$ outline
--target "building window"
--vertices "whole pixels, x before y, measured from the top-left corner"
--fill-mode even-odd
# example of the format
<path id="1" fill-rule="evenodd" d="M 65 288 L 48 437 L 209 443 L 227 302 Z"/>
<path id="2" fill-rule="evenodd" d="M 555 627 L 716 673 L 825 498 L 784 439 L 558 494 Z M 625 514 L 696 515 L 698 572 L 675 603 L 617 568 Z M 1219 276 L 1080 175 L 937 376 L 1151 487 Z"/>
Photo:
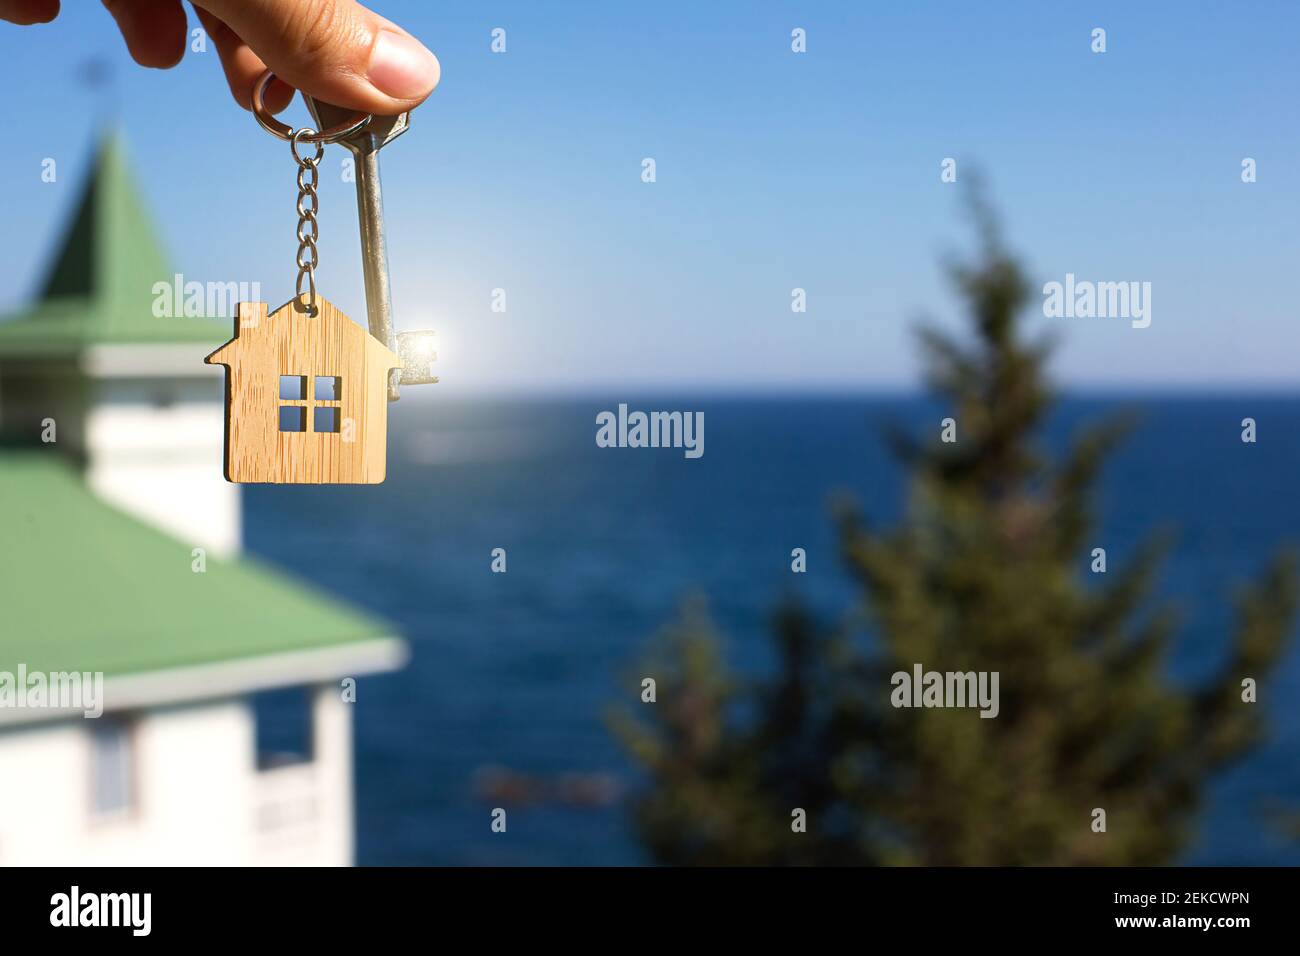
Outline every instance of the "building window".
<path id="1" fill-rule="evenodd" d="M 134 802 L 134 740 L 130 725 L 124 721 L 102 716 L 94 721 L 91 730 L 91 767 L 92 807 L 96 817 L 117 816 L 130 811 Z"/>
<path id="2" fill-rule="evenodd" d="M 307 686 L 272 690 L 254 694 L 251 701 L 254 719 L 257 769 L 262 770 L 312 761 L 314 748 L 312 692 Z"/>

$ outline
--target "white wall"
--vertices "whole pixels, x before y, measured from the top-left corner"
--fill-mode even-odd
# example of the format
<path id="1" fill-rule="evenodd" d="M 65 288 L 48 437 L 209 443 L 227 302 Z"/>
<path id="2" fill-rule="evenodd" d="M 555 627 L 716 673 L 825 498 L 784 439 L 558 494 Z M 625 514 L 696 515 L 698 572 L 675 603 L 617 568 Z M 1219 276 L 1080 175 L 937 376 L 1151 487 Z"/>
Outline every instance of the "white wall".
<path id="1" fill-rule="evenodd" d="M 228 556 L 239 551 L 241 539 L 240 488 L 224 479 L 224 404 L 213 395 L 213 383 L 204 381 L 117 381 L 99 382 L 97 398 L 86 411 L 84 430 L 88 485 L 103 499 L 177 537 L 183 544 L 205 548 L 215 555 Z"/>
<path id="2" fill-rule="evenodd" d="M 350 714 L 334 684 L 315 692 L 315 753 L 312 762 L 261 772 L 257 771 L 252 709 L 244 699 L 148 711 L 136 718 L 133 747 L 136 794 L 132 810 L 115 819 L 100 819 L 93 813 L 90 732 L 93 720 L 77 719 L 49 724 L 0 728 L 0 865 L 351 865 L 352 853 Z"/>
<path id="3" fill-rule="evenodd" d="M 224 481 L 225 394 L 223 368 L 203 363 L 212 346 L 194 343 L 181 345 L 102 345 L 89 348 L 77 358 L 44 361 L 8 359 L 0 363 L 0 430 L 7 439 L 65 454 L 71 460 L 85 463 L 88 486 L 105 500 L 178 538 L 182 542 L 223 557 L 237 553 L 241 544 L 240 487 Z M 58 437 L 55 446 L 41 445 L 44 420 L 54 419 Z"/>

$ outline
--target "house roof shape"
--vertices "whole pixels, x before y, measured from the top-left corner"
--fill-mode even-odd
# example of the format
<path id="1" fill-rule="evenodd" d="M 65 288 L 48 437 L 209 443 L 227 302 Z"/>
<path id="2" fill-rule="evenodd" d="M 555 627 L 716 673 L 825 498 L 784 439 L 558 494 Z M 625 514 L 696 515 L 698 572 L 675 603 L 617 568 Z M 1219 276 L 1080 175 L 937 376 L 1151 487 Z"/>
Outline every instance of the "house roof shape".
<path id="1" fill-rule="evenodd" d="M 36 301 L 25 311 L 0 323 L 0 354 L 62 354 L 101 344 L 159 344 L 220 342 L 229 336 L 229 318 L 158 317 L 153 314 L 154 288 L 159 281 L 172 287 L 174 277 L 130 171 L 122 135 L 107 131 L 96 145 L 92 167 Z"/>
<path id="2" fill-rule="evenodd" d="M 229 365 L 231 357 L 248 346 L 251 335 L 240 335 L 244 332 L 272 328 L 287 334 L 293 319 L 314 323 L 335 321 L 342 335 L 362 344 L 376 360 L 390 362 L 384 369 L 394 369 L 402 367 L 402 358 L 391 350 L 365 328 L 349 318 L 324 296 L 318 294 L 315 301 L 318 309 L 317 317 L 307 317 L 305 312 L 298 311 L 309 301 L 306 295 L 296 296 L 274 309 L 257 310 L 260 303 L 240 303 L 237 309 L 234 335 L 203 359 L 209 365 Z M 268 326 L 260 325 L 263 319 L 267 320 Z"/>
<path id="3" fill-rule="evenodd" d="M 300 583 L 258 562 L 206 557 L 206 570 L 194 572 L 192 547 L 104 503 L 90 491 L 71 466 L 49 452 L 33 450 L 0 454 L 0 573 L 0 672 L 16 673 L 20 663 L 29 672 L 103 672 L 108 709 L 205 698 L 391 669 L 401 665 L 406 652 L 392 625 Z M 60 716 L 55 711 L 37 712 L 0 708 L 0 723 Z"/>

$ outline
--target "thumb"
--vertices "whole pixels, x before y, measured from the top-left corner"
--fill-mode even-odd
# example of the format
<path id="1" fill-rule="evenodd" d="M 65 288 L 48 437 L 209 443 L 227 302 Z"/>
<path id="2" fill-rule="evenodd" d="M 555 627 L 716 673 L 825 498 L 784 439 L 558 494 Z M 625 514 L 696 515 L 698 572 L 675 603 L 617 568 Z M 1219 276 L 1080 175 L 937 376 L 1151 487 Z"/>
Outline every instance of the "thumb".
<path id="1" fill-rule="evenodd" d="M 352 0 L 195 0 L 195 4 L 225 23 L 282 81 L 326 102 L 379 115 L 392 115 L 413 108 L 426 98 L 439 81 L 440 67 L 436 57 L 410 34 Z"/>

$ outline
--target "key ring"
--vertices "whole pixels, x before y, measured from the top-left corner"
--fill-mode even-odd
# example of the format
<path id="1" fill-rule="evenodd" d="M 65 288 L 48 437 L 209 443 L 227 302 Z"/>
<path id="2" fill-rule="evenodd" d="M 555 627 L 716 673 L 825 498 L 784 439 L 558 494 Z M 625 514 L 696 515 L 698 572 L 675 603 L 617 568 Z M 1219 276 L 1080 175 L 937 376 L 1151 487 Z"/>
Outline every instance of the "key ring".
<path id="1" fill-rule="evenodd" d="M 365 128 L 374 119 L 372 114 L 355 114 L 358 118 L 341 123 L 322 131 L 305 133 L 300 138 L 290 126 L 276 119 L 266 109 L 264 99 L 265 93 L 275 76 L 268 68 L 255 84 L 252 96 L 252 107 L 255 118 L 264 129 L 281 139 L 295 143 L 299 141 L 311 144 L 326 144 L 335 143 L 348 138 Z"/>

